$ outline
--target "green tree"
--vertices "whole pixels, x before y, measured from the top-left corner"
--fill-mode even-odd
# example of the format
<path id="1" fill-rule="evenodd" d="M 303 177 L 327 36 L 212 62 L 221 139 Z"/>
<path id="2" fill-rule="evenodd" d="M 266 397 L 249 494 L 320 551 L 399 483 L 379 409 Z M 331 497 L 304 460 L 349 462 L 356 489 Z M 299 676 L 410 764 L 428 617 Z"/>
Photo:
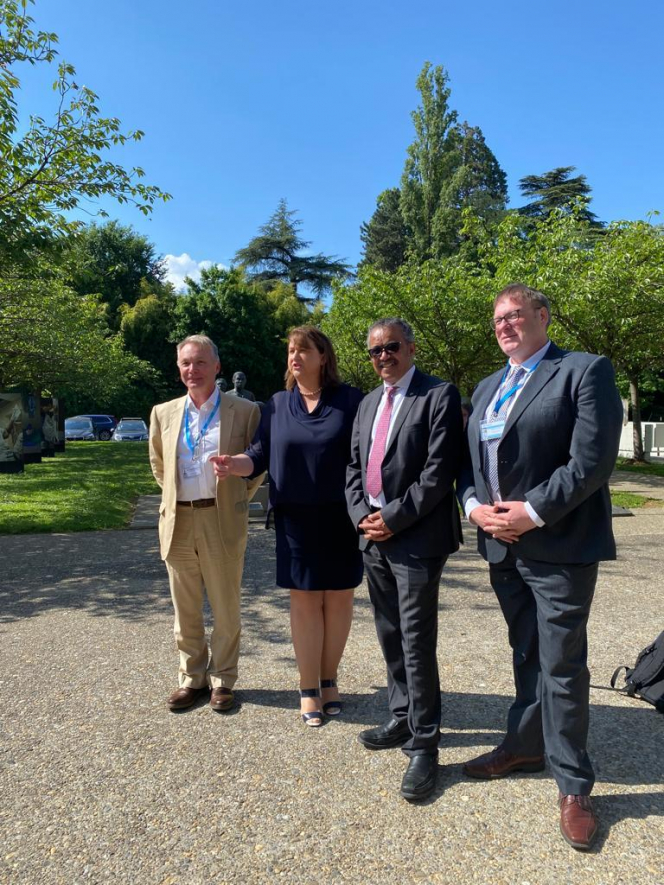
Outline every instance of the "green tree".
<path id="1" fill-rule="evenodd" d="M 65 286 L 49 266 L 44 263 L 27 275 L 19 268 L 0 276 L 0 390 L 21 385 L 69 398 L 82 391 L 100 403 L 107 401 L 125 391 L 137 380 L 151 378 L 153 374 L 151 367 L 125 350 L 119 335 L 109 335 L 104 308 L 94 295 L 81 297 Z"/>
<path id="2" fill-rule="evenodd" d="M 120 330 L 126 349 L 139 358 L 151 364 L 159 374 L 163 388 L 169 391 L 177 389 L 178 375 L 175 352 L 171 344 L 171 338 L 175 323 L 177 298 L 172 291 L 171 287 L 167 286 L 157 294 L 150 292 L 148 286 L 144 284 L 144 294 L 131 306 L 125 304 L 120 307 Z"/>
<path id="3" fill-rule="evenodd" d="M 404 223 L 411 234 L 411 252 L 418 261 L 443 257 L 456 253 L 462 241 L 463 211 L 469 208 L 488 221 L 496 220 L 503 213 L 507 200 L 506 177 L 486 143 L 481 130 L 466 123 L 457 124 L 457 113 L 449 107 L 450 93 L 448 74 L 441 66 L 433 68 L 427 61 L 417 81 L 422 103 L 412 114 L 416 138 L 409 147 L 401 183 L 401 211 Z"/>
<path id="4" fill-rule="evenodd" d="M 28 116 L 17 100 L 21 82 L 16 70 L 22 65 L 49 64 L 55 63 L 57 34 L 32 30 L 33 18 L 26 13 L 32 0 L 0 0 L 0 266 L 9 258 L 15 260 L 31 249 L 77 227 L 70 213 L 81 205 L 108 195 L 121 203 L 132 203 L 143 213 L 149 213 L 156 200 L 165 200 L 170 197 L 155 186 L 143 183 L 144 171 L 137 166 L 128 170 L 109 159 L 111 148 L 142 139 L 142 131 L 123 131 L 119 119 L 100 117 L 97 95 L 89 89 L 76 83 L 74 66 L 60 61 L 54 86 L 56 104 L 50 122 L 37 115 Z"/>
<path id="5" fill-rule="evenodd" d="M 458 127 L 456 139 L 459 158 L 459 165 L 447 190 L 447 198 L 452 208 L 456 210 L 456 231 L 463 224 L 459 213 L 465 209 L 470 209 L 479 217 L 489 222 L 493 222 L 502 219 L 508 198 L 507 193 L 507 179 L 495 156 L 487 145 L 481 129 L 464 122 Z"/>
<path id="6" fill-rule="evenodd" d="M 142 132 L 123 132 L 119 119 L 101 117 L 94 92 L 75 83 L 75 69 L 65 61 L 59 64 L 54 85 L 56 100 L 51 120 L 31 114 L 20 103 L 20 65 L 52 65 L 57 58 L 55 33 L 33 30 L 33 20 L 27 12 L 32 0 L 0 0 L 0 336 L 0 385 L 25 384 L 71 398 L 81 393 L 98 398 L 97 406 L 130 387 L 134 380 L 153 377 L 151 367 L 124 350 L 122 338 L 109 332 L 104 305 L 92 294 L 77 295 L 66 283 L 59 263 L 66 240 L 83 225 L 71 218 L 77 208 L 108 196 L 148 214 L 156 200 L 169 198 L 159 188 L 142 183 L 143 171 L 138 167 L 127 170 L 110 159 L 111 150 L 130 141 L 140 141 Z"/>
<path id="7" fill-rule="evenodd" d="M 401 211 L 401 192 L 399 188 L 392 188 L 382 192 L 377 199 L 377 207 L 369 222 L 362 223 L 360 236 L 363 244 L 363 259 L 361 264 L 367 264 L 383 271 L 394 272 L 406 262 L 409 245 L 409 233 Z"/>
<path id="8" fill-rule="evenodd" d="M 592 223 L 580 213 L 555 210 L 550 216 L 535 220 L 525 237 L 519 216 L 510 216 L 501 224 L 498 237 L 487 245 L 489 261 L 496 267 L 496 290 L 515 279 L 522 280 L 544 292 L 551 299 L 554 319 L 551 336 L 562 346 L 604 355 L 611 359 L 630 396 L 634 429 L 634 459 L 643 460 L 641 416 L 641 393 L 644 384 L 649 383 L 655 373 L 664 371 L 664 354 L 661 343 L 664 338 L 664 230 L 662 226 L 642 221 L 615 222 L 608 225 L 603 237 L 591 239 Z"/>
<path id="9" fill-rule="evenodd" d="M 323 328 L 335 344 L 344 378 L 366 390 L 376 385 L 377 380 L 367 356 L 367 329 L 380 316 L 401 316 L 413 326 L 417 344 L 416 362 L 421 369 L 452 381 L 465 393 L 469 393 L 476 382 L 499 362 L 488 320 L 493 292 L 493 279 L 459 256 L 446 260 L 431 260 L 422 264 L 408 263 L 392 274 L 367 266 L 360 269 L 357 281 L 351 285 L 336 285 L 332 305 L 323 322 Z"/>
<path id="10" fill-rule="evenodd" d="M 143 235 L 113 220 L 102 225 L 92 224 L 80 230 L 71 238 L 64 254 L 69 286 L 82 295 L 97 293 L 108 306 L 109 325 L 116 330 L 120 324 L 120 309 L 122 305 L 133 306 L 142 297 L 151 292 L 156 294 L 165 289 L 165 267 L 163 261 L 156 256 L 154 245 Z"/>
<path id="11" fill-rule="evenodd" d="M 235 371 L 241 370 L 247 375 L 249 387 L 259 399 L 265 400 L 283 386 L 283 374 L 285 366 L 285 348 L 266 293 L 258 286 L 248 281 L 241 269 L 226 270 L 214 267 L 202 270 L 200 283 L 188 280 L 186 293 L 177 297 L 175 311 L 175 322 L 171 339 L 176 342 L 191 334 L 206 334 L 216 343 L 219 349 L 222 372 L 228 380 Z"/>
<path id="12" fill-rule="evenodd" d="M 566 166 L 553 169 L 540 175 L 529 175 L 520 179 L 519 187 L 523 196 L 533 198 L 530 202 L 518 209 L 519 214 L 532 218 L 544 218 L 557 209 L 571 212 L 574 205 L 577 215 L 591 222 L 597 222 L 596 215 L 586 208 L 591 199 L 591 190 L 585 175 L 571 176 L 576 167 Z M 583 201 L 583 205 L 579 208 L 579 200 Z"/>
<path id="13" fill-rule="evenodd" d="M 265 292 L 266 301 L 279 338 L 285 345 L 287 340 L 288 332 L 294 327 L 306 324 L 320 325 L 325 312 L 323 302 L 319 301 L 310 306 L 302 302 L 295 294 L 292 287 L 288 284 L 278 282 Z"/>
<path id="14" fill-rule="evenodd" d="M 434 68 L 427 61 L 416 82 L 421 98 L 421 106 L 411 113 L 415 130 L 416 140 L 409 146 L 401 184 L 401 208 L 405 223 L 412 232 L 413 251 L 421 261 L 431 257 L 439 252 L 438 236 L 440 224 L 441 194 L 458 166 L 458 159 L 455 153 L 457 113 L 449 107 L 450 89 L 448 85 L 449 78 L 442 66 Z"/>
<path id="15" fill-rule="evenodd" d="M 297 288 L 301 285 L 308 287 L 318 297 L 324 295 L 330 288 L 332 282 L 335 278 L 348 276 L 350 267 L 335 256 L 326 256 L 320 253 L 311 255 L 300 254 L 312 244 L 300 237 L 302 222 L 295 219 L 296 211 L 288 210 L 286 200 L 282 199 L 273 215 L 260 229 L 259 235 L 253 238 L 247 246 L 237 251 L 234 260 L 242 267 L 246 269 L 251 280 L 271 284 L 280 281 L 291 285 L 295 294 L 303 301 L 314 300 L 301 295 Z"/>

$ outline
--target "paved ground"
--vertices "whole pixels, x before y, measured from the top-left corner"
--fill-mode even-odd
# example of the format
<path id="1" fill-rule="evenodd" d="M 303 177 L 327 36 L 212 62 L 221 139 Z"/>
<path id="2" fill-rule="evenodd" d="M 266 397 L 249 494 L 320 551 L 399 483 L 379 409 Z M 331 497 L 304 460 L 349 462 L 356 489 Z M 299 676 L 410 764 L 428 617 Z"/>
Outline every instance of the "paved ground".
<path id="1" fill-rule="evenodd" d="M 555 785 L 547 773 L 488 783 L 465 780 L 460 768 L 463 760 L 499 742 L 511 691 L 511 669 L 504 627 L 481 560 L 469 548 L 452 558 L 444 576 L 441 598 L 439 656 L 444 699 L 439 786 L 433 798 L 419 807 L 407 804 L 397 793 L 406 762 L 399 750 L 371 754 L 356 741 L 357 732 L 385 718 L 385 677 L 365 588 L 358 590 L 355 622 L 339 679 L 348 704 L 343 719 L 312 731 L 299 722 L 286 596 L 273 587 L 273 535 L 253 523 L 243 589 L 244 632 L 239 711 L 226 717 L 213 713 L 205 703 L 181 714 L 169 713 L 163 702 L 175 683 L 176 660 L 166 579 L 153 529 L 67 535 L 0 537 L 0 797 L 0 882 L 20 885 L 94 882 L 194 885 L 213 883 L 498 883 L 532 885 L 578 881 L 595 885 L 660 885 L 664 880 L 664 717 L 649 706 L 606 690 L 614 666 L 633 662 L 637 652 L 663 628 L 664 512 L 662 508 L 615 520 L 621 558 L 602 569 L 590 628 L 590 657 L 593 674 L 591 748 L 598 775 L 595 797 L 603 828 L 596 849 L 586 855 L 574 852 L 559 837 Z"/>
<path id="2" fill-rule="evenodd" d="M 612 477 L 611 483 L 611 487 L 618 491 L 625 492 L 634 492 L 655 499 L 664 501 L 664 477 L 655 476 L 639 475 L 626 471 L 615 471 Z"/>

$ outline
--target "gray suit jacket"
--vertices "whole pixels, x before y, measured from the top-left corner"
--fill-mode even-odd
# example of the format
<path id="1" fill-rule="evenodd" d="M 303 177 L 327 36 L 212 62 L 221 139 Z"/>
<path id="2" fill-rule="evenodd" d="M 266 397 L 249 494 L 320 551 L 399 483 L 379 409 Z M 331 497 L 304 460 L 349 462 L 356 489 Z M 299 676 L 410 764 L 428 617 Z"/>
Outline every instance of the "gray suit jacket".
<path id="1" fill-rule="evenodd" d="M 611 522 L 611 507 L 608 483 L 618 452 L 623 413 L 612 366 L 608 358 L 584 353 L 563 351 L 552 343 L 511 410 L 498 449 L 499 484 L 502 500 L 528 501 L 546 525 L 523 534 L 511 547 L 516 555 L 551 563 L 587 563 L 616 558 L 616 551 Z M 459 498 L 463 505 L 472 495 L 482 503 L 490 503 L 490 495 L 482 475 L 482 451 L 479 426 L 504 374 L 502 369 L 480 382 L 473 397 L 473 413 L 468 423 L 468 451 L 458 485 Z M 500 562 L 505 557 L 507 545 L 478 530 L 478 550 L 489 562 Z"/>
<path id="2" fill-rule="evenodd" d="M 460 522 L 453 487 L 460 466 L 463 442 L 462 419 L 459 392 L 455 386 L 416 370 L 396 418 L 382 464 L 383 489 L 387 503 L 382 510 L 382 518 L 395 537 L 381 543 L 381 550 L 398 550 L 420 557 L 446 556 L 459 548 Z M 371 511 L 366 490 L 366 470 L 371 441 L 371 431 L 383 390 L 382 384 L 362 400 L 355 419 L 351 447 L 351 460 L 347 470 L 346 498 L 351 519 L 356 527 Z M 364 549 L 368 543 L 362 536 L 359 545 Z"/>

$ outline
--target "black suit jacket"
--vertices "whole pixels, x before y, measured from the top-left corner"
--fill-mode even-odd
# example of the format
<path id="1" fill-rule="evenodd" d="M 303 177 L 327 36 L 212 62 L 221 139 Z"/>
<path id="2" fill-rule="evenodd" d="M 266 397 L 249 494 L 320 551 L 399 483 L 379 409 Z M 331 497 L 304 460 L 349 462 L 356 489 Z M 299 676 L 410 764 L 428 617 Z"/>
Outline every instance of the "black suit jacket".
<path id="1" fill-rule="evenodd" d="M 623 410 L 610 361 L 604 357 L 584 353 L 564 351 L 552 343 L 510 411 L 498 449 L 499 484 L 502 500 L 528 501 L 546 525 L 523 534 L 512 546 L 514 554 L 550 563 L 586 563 L 615 558 L 616 551 L 611 522 L 612 518 L 608 481 L 616 461 L 623 417 Z M 479 425 L 500 383 L 504 369 L 481 381 L 473 397 L 473 412 L 468 423 L 468 453 L 458 485 L 459 498 L 463 505 L 472 495 L 485 504 L 491 500 L 482 472 L 482 448 Z M 478 530 L 478 546 L 481 554 L 492 563 L 505 558 L 507 545 Z"/>
<path id="2" fill-rule="evenodd" d="M 458 549 L 460 536 L 460 519 L 454 495 L 454 483 L 460 467 L 463 442 L 462 418 L 459 393 L 455 386 L 423 373 L 416 369 L 404 399 L 397 414 L 382 465 L 383 491 L 387 502 L 381 515 L 389 529 L 395 533 L 393 538 L 380 543 L 382 549 L 399 550 L 420 557 L 446 556 Z M 382 384 L 361 401 L 354 424 L 351 446 L 351 460 L 347 470 L 346 496 L 350 517 L 356 527 L 371 511 L 366 490 L 366 472 L 373 423 L 384 388 Z M 369 542 L 361 537 L 360 546 L 365 548 Z"/>

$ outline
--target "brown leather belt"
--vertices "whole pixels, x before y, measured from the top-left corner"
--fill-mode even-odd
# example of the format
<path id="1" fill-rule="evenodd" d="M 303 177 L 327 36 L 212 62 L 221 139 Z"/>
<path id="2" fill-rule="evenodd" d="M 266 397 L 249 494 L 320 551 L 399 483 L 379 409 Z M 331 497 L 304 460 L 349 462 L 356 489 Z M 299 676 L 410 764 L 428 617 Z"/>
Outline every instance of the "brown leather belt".
<path id="1" fill-rule="evenodd" d="M 209 498 L 207 499 L 201 499 L 190 501 L 177 501 L 177 506 L 187 507 L 196 509 L 201 508 L 206 508 L 216 506 L 216 498 Z"/>

